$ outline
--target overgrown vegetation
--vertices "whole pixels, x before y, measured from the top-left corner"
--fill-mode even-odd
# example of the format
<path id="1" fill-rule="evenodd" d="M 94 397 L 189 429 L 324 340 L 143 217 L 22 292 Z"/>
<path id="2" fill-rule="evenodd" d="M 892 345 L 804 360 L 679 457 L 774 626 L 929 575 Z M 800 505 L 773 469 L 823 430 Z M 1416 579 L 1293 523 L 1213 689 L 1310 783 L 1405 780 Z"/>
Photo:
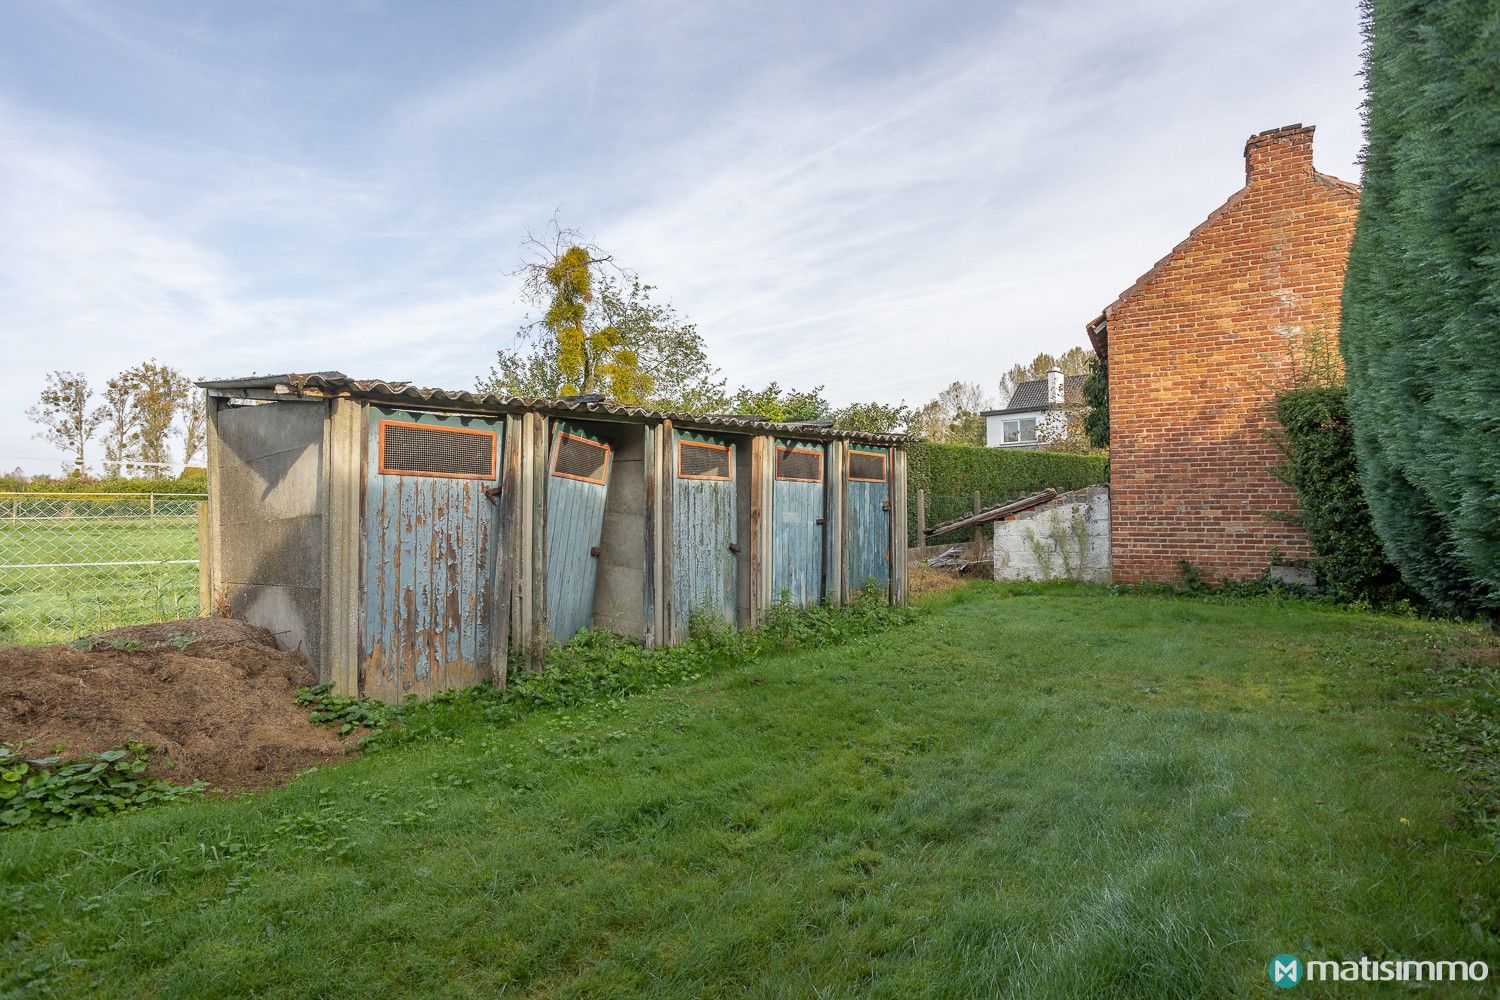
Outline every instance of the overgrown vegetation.
<path id="1" fill-rule="evenodd" d="M 1107 359 L 1096 354 L 1089 357 L 1087 378 L 1083 386 L 1083 400 L 1087 407 L 1083 420 L 1083 429 L 1090 447 L 1107 450 L 1110 444 L 1108 381 L 1108 370 Z"/>
<path id="2" fill-rule="evenodd" d="M 708 615 L 694 614 L 688 640 L 676 646 L 651 649 L 603 630 L 585 629 L 566 644 L 555 644 L 547 653 L 547 668 L 539 673 L 514 674 L 503 689 L 486 684 L 438 694 L 429 700 L 397 706 L 332 694 L 329 684 L 299 691 L 298 702 L 313 707 L 309 721 L 336 725 L 344 736 L 364 729 L 361 746 L 372 751 L 448 736 L 469 724 L 511 722 L 540 709 L 577 707 L 599 702 L 609 703 L 699 678 L 771 653 L 830 646 L 911 623 L 917 614 L 912 608 L 889 605 L 880 591 L 869 586 L 845 606 L 814 605 L 806 608 L 777 602 L 757 629 L 735 630 Z"/>
<path id="3" fill-rule="evenodd" d="M 908 509 L 910 545 L 941 544 L 968 539 L 970 532 L 954 533 L 922 542 L 916 522 L 916 490 L 928 489 L 928 524 L 949 520 L 972 511 L 973 492 L 980 491 L 982 504 L 993 504 L 1032 494 L 1049 487 L 1065 492 L 1108 481 L 1108 456 L 913 442 L 908 447 Z"/>
<path id="4" fill-rule="evenodd" d="M 1348 265 L 1340 335 L 1363 485 L 1377 533 L 1407 582 L 1439 605 L 1500 615 L 1500 453 L 1494 440 L 1500 417 L 1496 356 L 1500 343 L 1500 99 L 1496 86 L 1496 40 L 1500 35 L 1500 7 L 1485 0 L 1366 0 L 1367 135 L 1359 216 Z"/>
<path id="5" fill-rule="evenodd" d="M 1298 493 L 1301 520 L 1316 557 L 1312 565 L 1320 586 L 1337 600 L 1382 605 L 1414 597 L 1384 553 L 1381 542 L 1374 529 L 1359 478 L 1352 428 L 1349 419 L 1345 390 L 1341 387 L 1312 387 L 1287 392 L 1278 399 L 1276 412 L 1283 429 L 1287 463 L 1279 472 Z"/>
<path id="6" fill-rule="evenodd" d="M 45 493 L 56 493 L 201 494 L 206 493 L 206 473 L 198 468 L 176 478 L 142 478 L 61 476 L 63 477 L 0 475 L 0 492 Z"/>
<path id="7" fill-rule="evenodd" d="M 1479 744 L 1495 745 L 1495 640 L 1481 628 L 1290 601 L 1166 598 L 1067 584 L 972 585 L 950 593 L 903 631 L 741 663 L 643 697 L 588 699 L 494 727 L 475 715 L 435 739 L 385 750 L 250 798 L 193 803 L 50 831 L 13 831 L 0 858 L 0 994 L 481 996 L 1106 997 L 1123 1000 L 1264 995 L 1268 957 L 1282 952 L 1500 961 L 1500 869 L 1482 821 L 1500 797 Z"/>
<path id="8" fill-rule="evenodd" d="M 28 756 L 21 745 L 0 744 L 0 829 L 38 826 L 51 828 L 83 818 L 111 815 L 200 795 L 206 786 L 202 782 L 180 787 L 147 774 L 149 747 L 132 741 L 122 748 L 65 758 L 61 750 L 42 756 Z"/>

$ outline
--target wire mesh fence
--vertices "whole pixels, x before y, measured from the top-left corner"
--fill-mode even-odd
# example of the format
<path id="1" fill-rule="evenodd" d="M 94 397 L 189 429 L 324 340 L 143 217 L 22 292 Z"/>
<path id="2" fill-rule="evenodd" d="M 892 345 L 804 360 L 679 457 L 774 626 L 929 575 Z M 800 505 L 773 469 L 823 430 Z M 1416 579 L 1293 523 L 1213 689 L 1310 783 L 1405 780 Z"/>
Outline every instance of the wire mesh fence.
<path id="1" fill-rule="evenodd" d="M 37 645 L 67 641 L 108 628 L 197 616 L 198 610 L 198 506 L 207 499 L 201 494 L 0 493 L 0 645 Z"/>

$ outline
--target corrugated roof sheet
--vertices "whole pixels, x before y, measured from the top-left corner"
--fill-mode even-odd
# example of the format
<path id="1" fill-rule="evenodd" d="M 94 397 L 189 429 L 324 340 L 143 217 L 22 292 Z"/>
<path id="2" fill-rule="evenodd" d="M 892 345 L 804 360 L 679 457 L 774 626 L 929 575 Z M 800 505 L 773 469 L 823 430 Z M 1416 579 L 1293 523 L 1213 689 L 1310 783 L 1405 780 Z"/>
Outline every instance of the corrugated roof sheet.
<path id="1" fill-rule="evenodd" d="M 403 381 L 352 379 L 340 372 L 329 371 L 200 381 L 198 387 L 213 390 L 260 389 L 292 397 L 324 397 L 341 396 L 435 407 L 458 407 L 472 410 L 505 413 L 528 411 L 606 419 L 640 421 L 670 420 L 676 426 L 699 429 L 780 434 L 786 437 L 826 440 L 851 440 L 882 445 L 901 445 L 909 440 L 905 434 L 872 434 L 823 428 L 803 423 L 777 423 L 758 416 L 723 414 L 696 414 L 660 410 L 608 400 L 580 399 L 569 397 L 526 397 L 422 387 Z"/>

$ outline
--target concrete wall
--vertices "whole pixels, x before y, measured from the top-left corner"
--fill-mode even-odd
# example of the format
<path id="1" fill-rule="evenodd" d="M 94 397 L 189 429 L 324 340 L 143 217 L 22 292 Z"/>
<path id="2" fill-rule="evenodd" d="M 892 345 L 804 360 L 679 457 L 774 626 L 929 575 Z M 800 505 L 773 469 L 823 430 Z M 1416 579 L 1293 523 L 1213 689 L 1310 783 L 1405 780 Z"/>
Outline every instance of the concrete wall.
<path id="1" fill-rule="evenodd" d="M 1072 579 L 1100 582 L 1110 582 L 1110 500 L 1108 486 L 1099 485 L 1064 494 L 1045 504 L 993 524 L 994 578 L 998 580 L 1034 579 Z"/>
<path id="2" fill-rule="evenodd" d="M 645 592 L 647 581 L 645 569 L 647 505 L 643 427 L 623 425 L 584 425 L 609 440 L 614 448 L 609 485 L 606 501 L 592 625 L 615 633 L 644 640 L 647 632 Z"/>
<path id="3" fill-rule="evenodd" d="M 324 530 L 322 497 L 324 420 L 329 406 L 321 403 L 284 403 L 259 405 L 219 406 L 214 419 L 217 490 L 216 608 L 271 631 L 282 649 L 302 651 L 326 679 L 321 657 Z"/>

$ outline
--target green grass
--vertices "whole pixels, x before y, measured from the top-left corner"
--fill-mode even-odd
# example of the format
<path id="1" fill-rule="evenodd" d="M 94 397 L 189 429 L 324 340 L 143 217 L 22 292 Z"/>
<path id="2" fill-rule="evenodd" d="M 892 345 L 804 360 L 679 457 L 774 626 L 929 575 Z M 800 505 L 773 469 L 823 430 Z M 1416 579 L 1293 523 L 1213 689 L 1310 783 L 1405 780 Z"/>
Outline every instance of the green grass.
<path id="1" fill-rule="evenodd" d="M 198 573 L 196 565 L 89 566 L 76 564 L 197 559 L 196 516 L 164 516 L 151 520 L 136 517 L 55 519 L 9 521 L 0 509 L 0 567 L 42 565 L 46 568 L 0 569 L 0 645 L 62 642 L 110 628 L 198 615 Z"/>
<path id="2" fill-rule="evenodd" d="M 1494 835 L 1496 688 L 1488 635 L 1466 627 L 1364 614 L 1293 601 L 1117 595 L 1091 587 L 976 585 L 943 597 L 915 626 L 841 646 L 769 657 L 664 691 L 492 725 L 479 721 L 318 773 L 256 798 L 189 804 L 0 839 L 0 984 L 45 995 L 307 996 L 1218 997 L 1272 994 L 1264 967 L 1280 951 L 1311 958 L 1400 957 L 1500 961 Z"/>

